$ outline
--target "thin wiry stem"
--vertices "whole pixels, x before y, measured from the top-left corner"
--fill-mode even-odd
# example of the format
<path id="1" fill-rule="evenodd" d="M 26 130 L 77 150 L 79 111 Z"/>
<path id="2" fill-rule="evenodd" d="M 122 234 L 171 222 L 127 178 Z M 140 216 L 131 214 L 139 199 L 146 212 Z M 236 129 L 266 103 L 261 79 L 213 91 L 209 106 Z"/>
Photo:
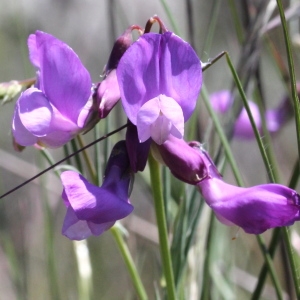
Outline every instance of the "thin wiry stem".
<path id="1" fill-rule="evenodd" d="M 94 141 L 90 143 L 84 147 L 76 151 L 65 157 L 56 163 L 47 168 L 24 182 L 0 196 L 0 200 L 1 199 L 12 193 L 37 178 L 49 171 L 68 159 L 76 155 L 86 149 L 101 141 L 106 139 L 108 137 L 122 130 L 128 126 L 127 124 L 126 124 Z"/>

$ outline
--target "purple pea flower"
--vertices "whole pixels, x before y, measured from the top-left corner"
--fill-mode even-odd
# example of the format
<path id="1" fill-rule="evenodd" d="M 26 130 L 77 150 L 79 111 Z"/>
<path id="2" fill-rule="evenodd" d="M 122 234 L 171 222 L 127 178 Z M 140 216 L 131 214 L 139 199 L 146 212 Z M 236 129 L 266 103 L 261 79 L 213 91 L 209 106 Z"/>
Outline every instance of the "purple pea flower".
<path id="1" fill-rule="evenodd" d="M 64 43 L 51 35 L 37 30 L 36 33 L 29 36 L 28 40 L 28 44 L 31 63 L 37 68 L 37 78 L 35 87 L 31 87 L 22 93 L 16 104 L 13 118 L 12 127 L 13 135 L 17 143 L 23 146 L 28 146 L 36 143 L 54 148 L 61 146 L 71 139 L 82 130 L 91 111 L 92 106 L 89 100 L 91 93 L 91 79 L 89 74 L 74 51 Z"/>
<path id="2" fill-rule="evenodd" d="M 296 221 L 300 220 L 300 195 L 295 191 L 285 186 L 278 184 L 264 184 L 247 188 L 237 187 L 226 183 L 222 179 L 207 153 L 202 151 L 204 159 L 207 159 L 207 164 L 211 163 L 209 167 L 209 176 L 197 184 L 198 188 L 206 202 L 213 210 L 220 222 L 226 225 L 236 225 L 244 229 L 245 233 L 260 234 L 268 229 L 272 228 L 292 225 Z"/>
<path id="3" fill-rule="evenodd" d="M 274 133 L 280 130 L 281 127 L 291 118 L 293 109 L 289 97 L 284 97 L 278 107 L 274 109 L 267 109 L 265 113 L 266 125 L 267 128 L 270 133 Z M 234 137 L 242 139 L 251 139 L 255 138 L 254 132 L 248 116 L 247 112 L 245 108 L 243 108 L 235 122 L 234 127 Z M 223 90 L 211 94 L 210 99 L 213 107 L 216 112 L 223 114 L 230 110 L 232 106 L 233 102 L 233 97 L 229 90 Z M 249 106 L 255 123 L 260 133 L 262 133 L 262 125 L 260 113 L 259 109 L 256 103 L 252 101 L 248 101 Z"/>
<path id="4" fill-rule="evenodd" d="M 184 131 L 184 124 L 189 118 L 194 110 L 201 86 L 202 82 L 202 76 L 201 63 L 191 46 L 173 33 L 168 31 L 162 34 L 148 33 L 143 35 L 134 43 L 129 48 L 122 57 L 117 68 L 117 74 L 123 107 L 130 121 L 137 126 L 138 138 L 140 142 L 144 142 L 151 137 L 157 144 L 163 144 L 170 134 L 182 139 Z"/>
<path id="5" fill-rule="evenodd" d="M 233 96 L 229 90 L 220 90 L 220 91 L 212 93 L 210 96 L 210 101 L 212 106 L 215 111 L 219 113 L 224 114 L 232 107 L 233 101 Z"/>
<path id="6" fill-rule="evenodd" d="M 61 174 L 61 178 L 64 188 L 62 195 L 64 202 L 67 207 L 67 211 L 62 229 L 62 233 L 70 239 L 75 240 L 81 240 L 93 235 L 98 236 L 113 226 L 116 221 L 125 217 L 131 213 L 133 208 L 129 201 L 130 186 L 132 175 L 129 164 L 125 141 L 121 141 L 116 144 L 113 149 L 106 168 L 104 181 L 101 187 L 96 186 L 90 183 L 81 175 L 73 171 L 66 171 Z"/>

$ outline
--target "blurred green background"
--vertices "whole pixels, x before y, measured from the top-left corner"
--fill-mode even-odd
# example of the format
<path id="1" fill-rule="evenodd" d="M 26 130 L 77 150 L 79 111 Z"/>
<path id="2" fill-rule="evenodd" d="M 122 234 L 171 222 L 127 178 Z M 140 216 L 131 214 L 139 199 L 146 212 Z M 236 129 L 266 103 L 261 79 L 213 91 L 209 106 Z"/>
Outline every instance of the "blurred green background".
<path id="1" fill-rule="evenodd" d="M 230 1 L 181 0 L 168 2 L 169 11 L 176 25 L 175 29 L 162 1 L 124 0 L 80 0 L 0 0 L 0 82 L 29 78 L 35 76 L 35 71 L 28 58 L 27 37 L 36 30 L 45 31 L 62 40 L 73 48 L 89 71 L 94 82 L 98 82 L 111 50 L 114 41 L 130 25 L 137 24 L 143 27 L 151 16 L 158 15 L 165 23 L 169 30 L 177 30 L 181 37 L 192 44 L 203 62 L 226 50 L 236 65 L 239 61 L 243 50 L 238 39 L 230 3 L 234 3 L 239 17 L 245 23 L 242 0 Z M 65 208 L 60 198 L 62 187 L 54 173 L 50 172 L 0 201 L 0 299 L 69 299 L 81 299 L 74 244 L 60 233 L 65 212 Z M 214 263 L 211 272 L 218 283 L 216 293 L 211 295 L 211 299 L 248 299 L 263 259 L 255 238 L 240 231 L 236 240 L 231 239 L 236 236 L 237 228 L 228 228 L 216 222 L 215 246 L 213 255 Z M 128 231 L 127 242 L 149 293 L 149 299 L 154 299 L 156 290 L 160 286 L 161 268 L 155 219 L 147 173 L 137 176 L 131 200 L 135 208 L 134 213 L 121 222 Z M 122 259 L 110 234 L 106 233 L 99 237 L 91 237 L 88 242 L 92 271 L 92 299 L 137 299 Z M 48 165 L 36 149 L 28 148 L 18 154 L 12 147 L 11 120 L 14 107 L 12 103 L 0 107 L 0 195 L 26 180 Z M 249 186 L 267 182 L 267 176 L 255 141 L 237 141 L 233 140 L 232 149 L 246 185 Z M 280 183 L 287 184 L 297 157 L 295 126 L 291 120 L 272 140 L 272 145 L 265 145 L 273 148 L 280 173 Z M 267 108 L 274 108 L 287 92 L 264 39 L 259 48 L 261 79 Z M 199 292 L 202 280 L 200 270 L 203 266 L 205 252 L 202 248 L 205 243 L 209 210 L 205 206 L 197 231 L 197 238 L 190 252 L 187 281 L 190 299 L 199 299 Z M 222 89 L 230 89 L 234 81 L 224 58 L 204 72 L 204 83 L 209 93 Z M 200 97 L 197 112 L 197 122 L 199 129 L 194 139 L 200 139 L 208 150 L 215 151 L 216 147 L 207 136 L 207 128 L 212 125 Z M 268 35 L 285 62 L 285 52 L 281 28 L 272 29 Z M 110 117 L 111 130 L 123 124 L 126 120 L 119 107 Z M 300 227 L 296 225 L 290 229 L 294 232 L 293 241 L 296 251 L 300 252 L 300 239 L 296 231 Z M 299 79 L 299 49 L 295 43 L 294 48 L 296 73 Z M 56 161 L 62 158 L 65 153 L 60 149 L 50 151 Z M 292 38 L 298 39 L 299 26 L 294 22 L 291 27 Z M 280 275 L 283 265 L 280 250 L 276 259 L 276 266 Z M 263 299 L 274 299 L 273 291 L 266 289 Z M 226 171 L 224 177 L 227 182 L 234 182 L 230 171 Z M 87 142 L 94 140 L 91 133 L 84 137 Z M 288 278 L 283 278 L 284 288 L 288 291 Z M 260 1 L 246 1 L 255 8 Z M 251 84 L 246 91 L 248 96 L 252 96 Z M 172 197 L 176 199 L 176 188 L 172 187 Z M 105 133 L 105 126 L 100 124 L 101 132 Z M 268 240 L 270 232 L 263 235 Z M 53 288 L 59 291 L 56 297 Z M 118 136 L 125 138 L 123 132 Z"/>

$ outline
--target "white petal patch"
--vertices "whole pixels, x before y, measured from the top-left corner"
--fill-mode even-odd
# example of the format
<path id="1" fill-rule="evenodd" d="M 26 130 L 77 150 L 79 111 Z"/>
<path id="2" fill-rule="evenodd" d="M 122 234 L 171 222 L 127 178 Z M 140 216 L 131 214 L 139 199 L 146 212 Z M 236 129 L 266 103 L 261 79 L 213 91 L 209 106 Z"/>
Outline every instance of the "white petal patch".
<path id="1" fill-rule="evenodd" d="M 184 133 L 184 118 L 182 110 L 180 106 L 173 98 L 164 95 L 160 95 L 146 102 L 141 108 L 137 116 L 137 125 L 138 135 L 140 142 L 144 142 L 151 137 L 157 144 L 163 144 L 167 139 L 170 133 L 171 134 L 178 138 L 182 138 Z"/>

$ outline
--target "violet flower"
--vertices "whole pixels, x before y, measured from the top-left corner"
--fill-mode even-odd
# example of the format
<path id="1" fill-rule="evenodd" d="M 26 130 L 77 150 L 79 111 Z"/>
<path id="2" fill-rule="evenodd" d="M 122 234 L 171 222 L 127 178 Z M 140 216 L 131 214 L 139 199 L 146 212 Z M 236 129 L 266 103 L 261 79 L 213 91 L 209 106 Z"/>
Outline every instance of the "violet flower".
<path id="1" fill-rule="evenodd" d="M 203 152 L 203 159 L 207 160 L 208 165 L 210 161 L 209 172 L 209 176 L 197 184 L 198 188 L 206 202 L 213 210 L 220 222 L 226 225 L 236 225 L 244 229 L 245 233 L 260 234 L 268 229 L 272 228 L 292 225 L 296 221 L 300 220 L 300 195 L 295 191 L 285 186 L 278 184 L 264 184 L 247 188 L 238 187 L 228 184 L 223 181 L 216 168 L 213 164 L 207 153 Z"/>
<path id="2" fill-rule="evenodd" d="M 132 123 L 137 126 L 138 138 L 140 142 L 144 142 L 151 137 L 156 143 L 160 144 L 164 143 L 170 134 L 182 139 L 184 131 L 184 124 L 189 118 L 194 110 L 201 86 L 202 82 L 202 75 L 201 64 L 199 59 L 191 46 L 173 33 L 168 31 L 162 34 L 148 33 L 143 35 L 134 43 L 129 48 L 122 57 L 117 68 L 117 75 L 120 89 L 122 104 L 127 116 Z"/>
<path id="3" fill-rule="evenodd" d="M 37 68 L 37 79 L 35 87 L 31 87 L 22 93 L 16 104 L 13 118 L 12 127 L 13 135 L 17 143 L 23 146 L 28 146 L 36 143 L 53 148 L 61 146 L 70 140 L 84 128 L 86 120 L 92 108 L 91 103 L 88 101 L 91 94 L 91 79 L 89 74 L 74 51 L 64 43 L 51 35 L 37 30 L 36 33 L 29 36 L 28 43 L 31 63 Z"/>
<path id="4" fill-rule="evenodd" d="M 125 141 L 121 141 L 116 144 L 113 149 L 106 168 L 104 181 L 101 187 L 96 186 L 90 183 L 81 175 L 73 171 L 66 171 L 61 174 L 61 178 L 64 188 L 62 196 L 65 204 L 67 207 L 67 211 L 62 229 L 62 233 L 70 239 L 75 240 L 81 240 L 93 235 L 99 235 L 113 226 L 116 221 L 125 217 L 131 213 L 133 208 L 129 201 L 130 186 L 132 175 L 129 164 L 129 161 L 126 149 Z"/>
<path id="5" fill-rule="evenodd" d="M 270 133 L 274 133 L 280 130 L 283 125 L 291 118 L 293 110 L 291 103 L 288 97 L 284 97 L 278 107 L 274 109 L 267 109 L 265 113 L 266 127 Z M 241 112 L 235 122 L 234 127 L 234 137 L 242 139 L 251 139 L 255 138 L 252 126 L 245 108 L 242 108 Z M 227 90 L 224 90 L 211 94 L 210 99 L 213 107 L 216 112 L 223 114 L 229 111 L 232 106 L 233 102 L 233 97 L 231 93 Z M 259 109 L 256 103 L 252 101 L 248 101 L 249 106 L 254 120 L 259 132 L 262 133 L 262 125 L 260 113 Z"/>

